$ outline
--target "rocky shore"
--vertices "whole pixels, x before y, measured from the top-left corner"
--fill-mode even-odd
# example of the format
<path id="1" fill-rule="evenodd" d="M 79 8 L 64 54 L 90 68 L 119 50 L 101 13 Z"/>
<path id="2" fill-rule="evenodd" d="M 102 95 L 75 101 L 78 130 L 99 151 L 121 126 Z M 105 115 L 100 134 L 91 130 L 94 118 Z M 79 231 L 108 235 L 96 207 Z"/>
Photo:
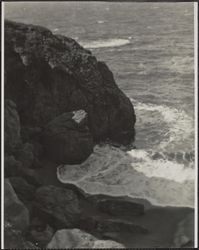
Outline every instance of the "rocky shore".
<path id="1" fill-rule="evenodd" d="M 90 52 L 82 47 L 73 39 L 59 35 L 55 35 L 47 29 L 37 26 L 5 21 L 5 149 L 5 248 L 33 249 L 45 247 L 50 248 L 108 248 L 141 247 L 141 243 L 148 247 L 163 246 L 172 246 L 174 240 L 173 236 L 180 221 L 194 213 L 191 208 L 161 208 L 143 204 L 127 197 L 113 197 L 106 195 L 93 195 L 86 193 L 75 185 L 62 183 L 57 179 L 56 170 L 60 164 L 79 164 L 86 160 L 92 153 L 95 145 L 101 142 L 111 142 L 120 145 L 128 145 L 134 141 L 135 133 L 134 126 L 136 119 L 133 106 L 130 101 L 115 83 L 113 75 L 106 64 L 97 60 Z M 193 244 L 193 240 L 191 236 L 175 241 L 176 246 Z M 169 222 L 166 228 L 162 225 Z"/>

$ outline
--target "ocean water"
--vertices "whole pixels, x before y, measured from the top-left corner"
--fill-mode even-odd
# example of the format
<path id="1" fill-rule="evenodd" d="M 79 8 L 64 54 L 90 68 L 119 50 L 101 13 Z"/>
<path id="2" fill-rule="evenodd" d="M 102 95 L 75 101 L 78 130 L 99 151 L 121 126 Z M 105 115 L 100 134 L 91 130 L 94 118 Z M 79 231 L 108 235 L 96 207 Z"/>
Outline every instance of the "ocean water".
<path id="1" fill-rule="evenodd" d="M 74 182 L 88 192 L 93 193 L 106 193 L 114 195 L 128 195 L 134 197 L 143 197 L 155 204 L 163 205 L 194 206 L 194 180 L 195 176 L 194 169 L 194 8 L 193 3 L 128 3 L 80 2 L 64 2 L 33 3 L 5 3 L 5 17 L 12 20 L 28 23 L 42 25 L 50 29 L 56 34 L 61 34 L 74 38 L 83 46 L 88 49 L 100 60 L 105 61 L 113 73 L 117 84 L 132 101 L 137 116 L 135 149 L 118 148 L 108 145 L 97 145 L 92 155 L 82 165 L 68 166 L 59 166 L 57 173 L 59 179 L 64 182 Z"/>

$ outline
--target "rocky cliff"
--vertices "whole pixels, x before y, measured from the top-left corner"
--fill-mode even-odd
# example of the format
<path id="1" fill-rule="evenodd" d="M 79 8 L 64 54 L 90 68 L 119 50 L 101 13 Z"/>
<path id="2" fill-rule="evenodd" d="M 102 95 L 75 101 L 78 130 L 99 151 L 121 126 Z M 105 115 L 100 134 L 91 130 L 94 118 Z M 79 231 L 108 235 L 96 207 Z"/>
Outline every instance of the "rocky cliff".
<path id="1" fill-rule="evenodd" d="M 92 152 L 95 144 L 107 140 L 125 145 L 131 143 L 134 139 L 135 133 L 134 129 L 135 119 L 134 108 L 130 101 L 118 87 L 115 82 L 112 73 L 104 62 L 100 62 L 87 50 L 82 47 L 74 40 L 60 35 L 54 35 L 50 30 L 38 26 L 21 24 L 5 20 L 5 27 L 5 138 L 5 188 L 6 202 L 5 207 L 9 207 L 6 212 L 5 225 L 5 247 L 9 247 L 30 248 L 38 246 L 44 247 L 49 242 L 56 230 L 76 227 L 85 231 L 94 232 L 100 238 L 104 232 L 108 232 L 121 227 L 125 230 L 143 231 L 135 225 L 113 219 L 110 214 L 106 216 L 110 219 L 101 221 L 101 215 L 102 211 L 88 200 L 88 196 L 76 187 L 73 187 L 56 182 L 56 167 L 60 164 L 78 164 L 84 161 Z M 26 211 L 27 224 L 25 229 L 21 230 L 18 225 L 23 222 L 20 216 Z M 20 208 L 16 212 L 10 205 L 9 194 L 14 203 L 20 204 Z M 87 209 L 93 212 L 88 215 Z M 111 207 L 115 206 L 111 200 Z M 45 169 L 45 174 L 40 173 Z M 49 176 L 53 170 L 54 174 Z"/>
<path id="2" fill-rule="evenodd" d="M 42 27 L 17 23 L 9 21 L 5 21 L 5 97 L 15 102 L 19 115 L 22 126 L 35 127 L 43 127 L 49 122 L 57 116 L 63 113 L 83 109 L 88 115 L 88 126 L 95 142 L 97 142 L 108 138 L 114 141 L 124 144 L 130 143 L 134 138 L 134 133 L 135 115 L 133 107 L 130 101 L 118 87 L 115 82 L 112 73 L 106 64 L 97 60 L 90 52 L 82 47 L 73 39 L 59 35 L 55 35 L 49 30 Z"/>
<path id="3" fill-rule="evenodd" d="M 74 184 L 62 183 L 57 179 L 56 170 L 60 164 L 79 164 L 87 159 L 92 152 L 95 144 L 107 140 L 121 144 L 130 144 L 134 139 L 135 114 L 131 102 L 117 86 L 114 80 L 113 75 L 105 63 L 97 61 L 90 51 L 86 50 L 71 38 L 53 35 L 51 31 L 41 27 L 5 21 L 5 134 L 5 178 L 5 213 L 4 234 L 5 248 L 31 249 L 50 248 L 76 248 L 86 247 L 91 248 L 154 247 L 161 246 L 170 247 L 173 243 L 169 233 L 175 228 L 174 217 L 177 223 L 194 212 L 187 208 L 182 210 L 153 207 L 127 197 L 90 194 L 86 193 Z M 187 225 L 187 220 L 179 225 L 179 231 L 175 236 L 175 246 L 193 245 L 193 240 L 183 227 Z M 185 237 L 181 238 L 182 230 Z M 73 169 L 75 165 L 70 165 Z M 165 237 L 168 233 L 169 237 Z"/>

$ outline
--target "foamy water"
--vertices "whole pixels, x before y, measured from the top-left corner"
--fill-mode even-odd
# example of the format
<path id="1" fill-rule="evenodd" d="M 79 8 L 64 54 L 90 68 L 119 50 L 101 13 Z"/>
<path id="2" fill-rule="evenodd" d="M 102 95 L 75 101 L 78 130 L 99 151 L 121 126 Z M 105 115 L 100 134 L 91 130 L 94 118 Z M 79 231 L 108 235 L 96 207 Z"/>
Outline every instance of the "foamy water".
<path id="1" fill-rule="evenodd" d="M 81 45 L 85 48 L 91 49 L 98 48 L 115 47 L 119 47 L 130 43 L 131 42 L 127 39 L 107 39 L 105 40 L 90 41 L 84 42 L 80 42 Z"/>
<path id="2" fill-rule="evenodd" d="M 134 198 L 142 198 L 146 199 L 155 205 L 159 205 L 188 206 L 193 207 L 194 203 L 194 170 L 192 169 L 187 170 L 181 164 L 160 160 L 153 160 L 147 152 L 139 150 L 133 150 L 126 152 L 118 148 L 113 147 L 109 145 L 99 146 L 99 145 L 95 147 L 94 152 L 85 162 L 79 165 L 71 165 L 59 166 L 57 170 L 58 179 L 62 182 L 67 183 L 73 183 L 80 187 L 88 193 L 97 194 L 106 194 L 115 196 L 122 195 L 127 195 Z"/>
<path id="3" fill-rule="evenodd" d="M 185 111 L 173 108 L 163 105 L 148 104 L 139 102 L 134 99 L 130 99 L 134 104 L 137 116 L 144 116 L 141 124 L 138 120 L 138 126 L 144 127 L 143 120 L 159 127 L 158 119 L 167 125 L 166 133 L 163 129 L 163 135 L 158 135 L 159 142 L 154 144 L 149 141 L 146 148 L 127 150 L 107 145 L 97 145 L 94 150 L 94 153 L 83 163 L 79 165 L 71 165 L 59 166 L 57 170 L 58 179 L 62 182 L 67 183 L 73 183 L 89 193 L 94 194 L 106 194 L 116 196 L 123 195 L 127 195 L 133 198 L 138 198 L 145 199 L 156 205 L 165 206 L 169 205 L 174 206 L 183 206 L 194 207 L 194 182 L 195 178 L 194 159 L 194 154 L 192 145 L 188 146 L 190 138 L 194 131 L 192 118 L 187 115 Z M 137 140 L 139 143 L 139 129 L 137 132 Z M 157 112 L 155 116 L 150 117 L 153 112 Z M 149 124 L 147 129 L 151 132 Z M 185 145 L 187 145 L 187 153 L 185 150 Z M 181 148 L 182 142 L 185 143 Z"/>

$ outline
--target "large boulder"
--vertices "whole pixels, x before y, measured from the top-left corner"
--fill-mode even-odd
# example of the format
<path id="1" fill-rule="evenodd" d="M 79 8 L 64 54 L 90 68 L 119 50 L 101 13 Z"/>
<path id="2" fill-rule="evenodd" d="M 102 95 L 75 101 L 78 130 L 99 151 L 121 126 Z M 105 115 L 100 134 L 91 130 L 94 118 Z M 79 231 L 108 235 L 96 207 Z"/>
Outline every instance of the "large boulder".
<path id="1" fill-rule="evenodd" d="M 60 164 L 60 163 L 77 164 L 83 162 L 93 151 L 93 141 L 92 136 L 87 126 L 87 116 L 86 112 L 82 110 L 77 111 L 65 113 L 55 118 L 55 119 L 48 123 L 44 130 L 43 137 L 43 141 L 46 152 L 48 158 Z"/>
<path id="2" fill-rule="evenodd" d="M 125 247 L 121 244 L 110 240 L 100 240 L 89 234 L 81 230 L 77 229 L 64 229 L 56 232 L 49 244 L 47 245 L 47 249 L 65 249 L 84 248 L 88 249 L 93 248 L 123 248 Z"/>
<path id="3" fill-rule="evenodd" d="M 34 210 L 36 215 L 41 217 L 47 221 L 55 228 L 63 228 L 74 227 L 78 224 L 81 211 L 79 201 L 76 193 L 70 189 L 62 188 L 51 185 L 47 186 L 43 186 L 37 189 L 35 196 L 34 205 Z"/>
<path id="4" fill-rule="evenodd" d="M 47 29 L 42 27 L 17 23 L 9 21 L 5 21 L 5 96 L 16 102 L 22 126 L 27 127 L 42 127 L 59 115 L 70 111 L 82 109 L 88 113 L 89 127 L 95 141 L 104 140 L 108 138 L 114 141 L 125 144 L 130 143 L 134 138 L 134 134 L 135 115 L 133 106 L 130 101 L 117 86 L 114 80 L 113 75 L 105 63 L 97 61 L 95 57 L 87 50 L 82 47 L 74 40 L 60 35 L 55 35 Z"/>
<path id="5" fill-rule="evenodd" d="M 8 179 L 5 179 L 4 184 L 4 208 L 5 212 L 4 216 L 6 223 L 12 225 L 14 229 L 22 231 L 24 231 L 28 228 L 29 224 L 29 214 L 28 210 L 24 205 L 18 198 L 13 188 Z"/>

